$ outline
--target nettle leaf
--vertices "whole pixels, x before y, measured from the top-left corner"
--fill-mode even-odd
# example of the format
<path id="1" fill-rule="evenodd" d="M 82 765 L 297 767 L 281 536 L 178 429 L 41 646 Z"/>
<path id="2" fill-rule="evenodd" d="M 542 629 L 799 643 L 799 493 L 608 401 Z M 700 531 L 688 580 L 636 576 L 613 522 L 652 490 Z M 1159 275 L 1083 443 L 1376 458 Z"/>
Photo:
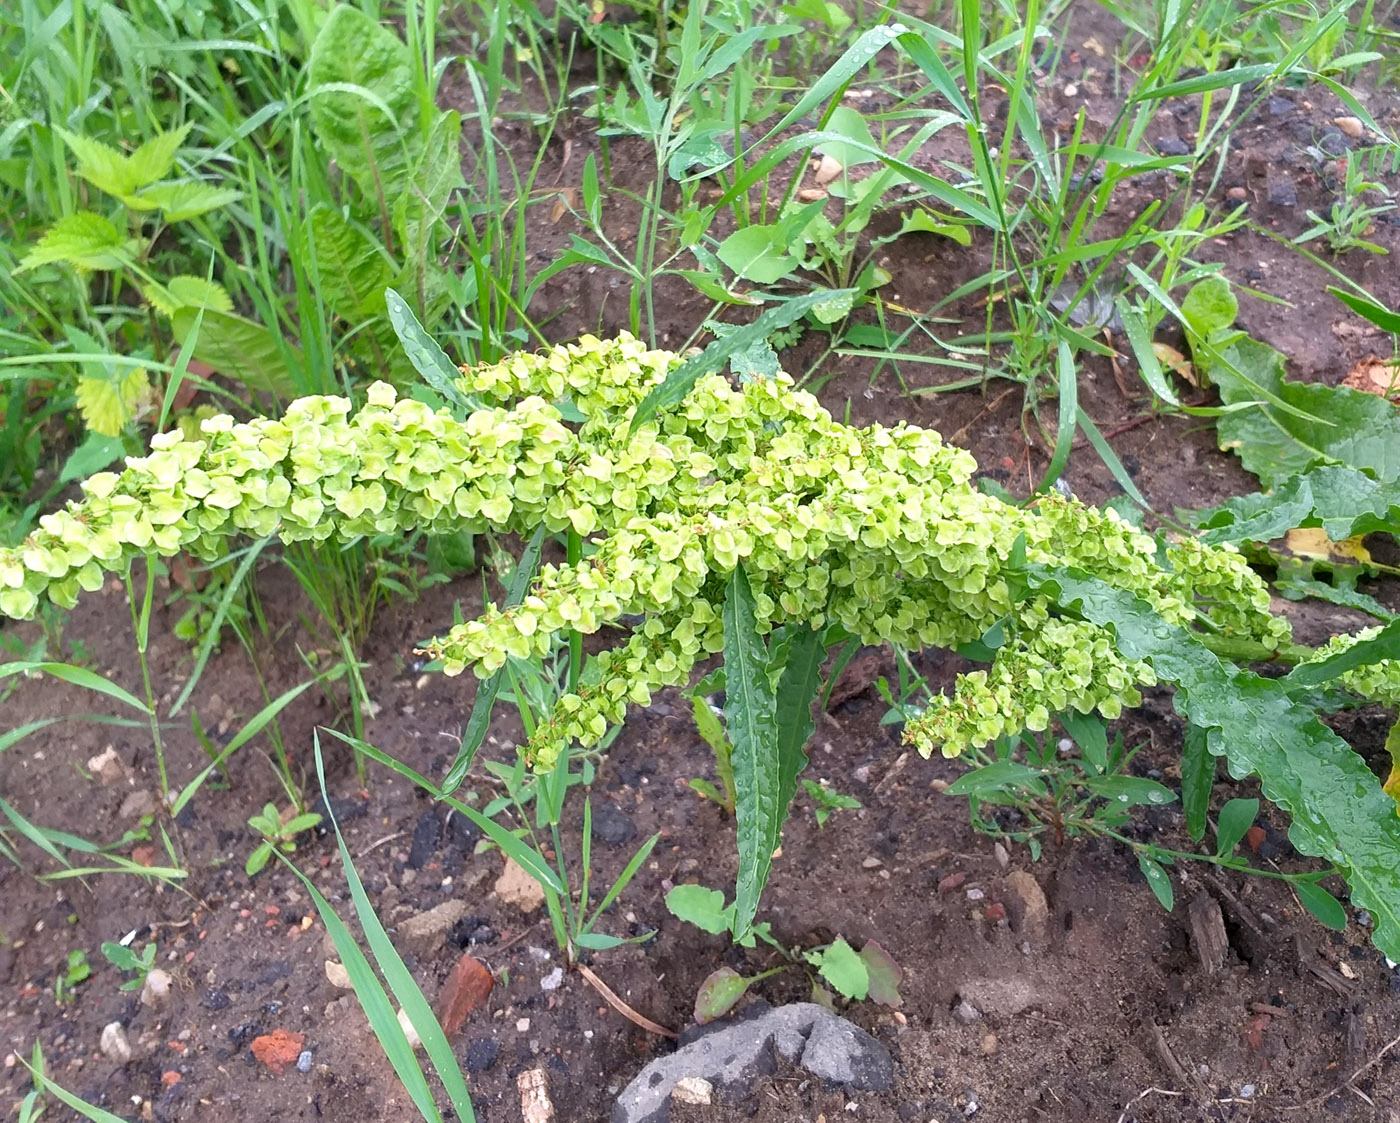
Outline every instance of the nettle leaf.
<path id="1" fill-rule="evenodd" d="M 393 203 L 415 157 L 420 109 L 414 92 L 412 59 L 406 46 L 395 33 L 354 7 L 338 5 L 331 12 L 313 44 L 307 69 L 313 127 L 323 148 L 357 184 L 367 197 Z"/>
<path id="2" fill-rule="evenodd" d="M 174 167 L 177 153 L 185 142 L 192 128 L 192 124 L 188 123 L 172 131 L 160 133 L 148 140 L 126 158 L 128 171 L 136 188 L 143 188 L 166 177 Z"/>
<path id="3" fill-rule="evenodd" d="M 1400 960 L 1400 822 L 1394 804 L 1366 763 L 1307 706 L 1294 697 L 1287 682 L 1263 678 L 1217 657 L 1185 629 L 1165 622 L 1143 602 L 1080 571 L 1030 564 L 1026 568 L 1029 589 L 1115 633 L 1117 649 L 1127 658 L 1149 661 L 1161 682 L 1176 684 L 1175 709 L 1205 733 L 1210 753 L 1225 759 L 1232 777 L 1258 776 L 1265 796 L 1292 816 L 1288 839 L 1299 852 L 1335 863 L 1346 876 L 1354 905 L 1369 910 L 1376 920 L 1372 942 L 1389 957 Z"/>
<path id="4" fill-rule="evenodd" d="M 181 274 L 171 278 L 163 285 L 152 285 L 143 290 L 148 301 L 162 314 L 171 319 L 180 308 L 196 308 L 205 307 L 223 312 L 233 312 L 233 302 L 227 291 L 219 284 L 200 276 Z"/>
<path id="5" fill-rule="evenodd" d="M 771 378 L 777 375 L 781 369 L 778 357 L 769 339 L 753 340 L 745 349 L 734 352 L 730 357 L 730 368 L 734 375 L 742 381 Z M 740 326 L 708 320 L 703 326 L 718 338 L 722 339 L 740 330 Z"/>
<path id="6" fill-rule="evenodd" d="M 93 212 L 79 211 L 60 219 L 43 234 L 39 241 L 19 262 L 16 272 L 23 272 L 48 263 L 64 263 L 81 270 L 113 270 L 122 268 L 132 262 L 131 247 L 111 221 Z"/>
<path id="7" fill-rule="evenodd" d="M 726 677 L 725 720 L 731 743 L 736 798 L 735 813 L 739 857 L 733 930 L 736 943 L 748 937 L 761 893 L 767 879 L 786 809 L 782 802 L 783 773 L 776 720 L 776 700 L 768 672 L 768 653 L 756 625 L 753 594 L 743 567 L 738 565 L 729 579 L 722 615 L 724 630 L 724 661 Z"/>
<path id="8" fill-rule="evenodd" d="M 151 388 L 147 372 L 141 368 L 123 368 L 119 373 L 115 372 L 110 376 L 85 376 L 78 379 L 75 390 L 76 403 L 87 429 L 106 437 L 117 437 L 135 419 L 138 407 L 149 403 Z"/>
<path id="9" fill-rule="evenodd" d="M 238 200 L 243 193 L 235 189 L 222 187 L 203 181 L 188 181 L 173 183 L 161 183 L 146 187 L 134 194 L 123 196 L 123 202 L 136 210 L 161 210 L 165 221 L 171 223 L 185 221 L 228 205 Z"/>
<path id="10" fill-rule="evenodd" d="M 100 141 L 55 127 L 56 131 L 79 162 L 78 173 L 81 177 L 108 194 L 118 197 L 134 193 L 141 185 L 127 157 L 118 150 Z"/>
<path id="11" fill-rule="evenodd" d="M 1329 539 L 1338 542 L 1360 535 L 1381 532 L 1400 534 L 1400 479 L 1383 482 L 1354 467 L 1339 465 L 1320 465 L 1280 482 L 1274 491 L 1233 498 L 1212 509 L 1182 513 L 1190 523 L 1205 530 L 1200 539 L 1209 544 L 1271 541 L 1297 527 L 1320 527 Z"/>
<path id="12" fill-rule="evenodd" d="M 353 321 L 385 314 L 385 290 L 393 281 L 396 268 L 383 252 L 381 245 L 361 228 L 348 220 L 337 210 L 324 202 L 313 207 L 307 218 L 315 253 L 316 273 L 320 291 L 335 315 Z"/>
<path id="13" fill-rule="evenodd" d="M 1236 452 L 1245 468 L 1258 476 L 1266 488 L 1272 488 L 1321 460 L 1368 468 L 1384 483 L 1400 479 L 1400 409 L 1381 397 L 1345 388 L 1285 381 L 1285 360 L 1277 350 L 1255 340 L 1242 337 L 1223 349 L 1219 360 L 1211 361 L 1207 373 L 1226 406 L 1259 403 L 1256 408 L 1234 410 L 1219 417 L 1217 424 L 1220 448 Z M 1258 386 L 1291 409 L 1259 400 Z"/>

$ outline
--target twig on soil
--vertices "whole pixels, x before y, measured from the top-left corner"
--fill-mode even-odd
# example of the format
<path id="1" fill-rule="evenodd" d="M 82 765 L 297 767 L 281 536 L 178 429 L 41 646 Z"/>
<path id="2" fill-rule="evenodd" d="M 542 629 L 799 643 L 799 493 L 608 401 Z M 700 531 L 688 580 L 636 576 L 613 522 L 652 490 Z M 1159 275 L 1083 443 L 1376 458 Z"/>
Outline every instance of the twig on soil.
<path id="1" fill-rule="evenodd" d="M 1352 1087 L 1354 1081 L 1382 1061 L 1388 1053 L 1400 1045 L 1400 1036 L 1390 1041 L 1369 1060 L 1332 1088 L 1296 1105 L 1291 1105 L 1283 1109 L 1290 1111 L 1306 1109 L 1322 1103 L 1341 1091 L 1348 1090 L 1361 1094 L 1358 1090 Z"/>
<path id="2" fill-rule="evenodd" d="M 381 846 L 402 837 L 404 832 L 396 832 L 380 839 L 372 843 L 368 846 L 356 856 L 356 861 L 362 860 L 375 850 Z"/>
<path id="3" fill-rule="evenodd" d="M 580 963 L 575 966 L 579 972 L 615 1010 L 641 1028 L 649 1032 L 672 1039 L 678 1038 L 678 1034 L 667 1029 L 652 1021 L 629 1006 L 620 998 L 587 966 Z"/>
<path id="4" fill-rule="evenodd" d="M 1136 1104 L 1152 1094 L 1158 1094 L 1170 1097 L 1182 1097 L 1186 1093 L 1154 1087 L 1149 1087 L 1137 1096 L 1127 1104 L 1118 1118 L 1117 1123 L 1126 1123 L 1129 1110 Z"/>

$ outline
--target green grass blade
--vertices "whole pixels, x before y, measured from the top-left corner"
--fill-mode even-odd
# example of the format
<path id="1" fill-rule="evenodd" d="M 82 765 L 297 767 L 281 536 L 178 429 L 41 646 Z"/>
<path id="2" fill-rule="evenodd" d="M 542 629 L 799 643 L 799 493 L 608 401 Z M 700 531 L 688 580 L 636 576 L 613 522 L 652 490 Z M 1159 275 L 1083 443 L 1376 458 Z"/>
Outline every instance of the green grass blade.
<path id="1" fill-rule="evenodd" d="M 48 674 L 65 682 L 92 690 L 115 699 L 149 717 L 153 712 L 136 697 L 99 674 L 85 668 L 58 662 L 13 662 L 0 665 L 0 680 L 14 675 L 35 672 Z"/>
<path id="2" fill-rule="evenodd" d="M 1080 411 L 1077 402 L 1077 374 L 1070 345 L 1062 338 L 1058 344 L 1058 400 L 1057 404 L 1058 418 L 1056 442 L 1050 462 L 1036 492 L 1043 492 L 1054 485 L 1068 464 Z"/>
<path id="3" fill-rule="evenodd" d="M 324 765 L 318 735 L 313 740 L 318 781 L 336 837 L 353 903 L 369 946 L 384 977 L 417 1033 L 441 1080 L 455 1111 L 465 1123 L 473 1123 L 475 1118 L 469 1093 L 447 1038 L 425 997 L 397 952 L 373 909 L 332 812 L 325 782 Z"/>
<path id="4" fill-rule="evenodd" d="M 51 1095 L 65 1105 L 93 1123 L 127 1123 L 127 1121 L 95 1105 L 89 1103 L 57 1084 L 36 1066 L 30 1064 L 16 1051 L 13 1056 L 29 1070 L 37 1088 L 47 1095 Z"/>

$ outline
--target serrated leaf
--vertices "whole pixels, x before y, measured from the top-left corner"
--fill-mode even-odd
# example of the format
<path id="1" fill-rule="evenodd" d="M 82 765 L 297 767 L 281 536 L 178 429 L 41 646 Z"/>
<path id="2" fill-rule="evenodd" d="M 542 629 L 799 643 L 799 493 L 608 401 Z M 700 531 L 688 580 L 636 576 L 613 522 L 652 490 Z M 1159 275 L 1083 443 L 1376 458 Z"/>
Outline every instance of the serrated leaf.
<path id="1" fill-rule="evenodd" d="M 61 262 L 81 270 L 112 270 L 122 268 L 132 262 L 130 247 L 112 222 L 94 212 L 80 211 L 60 219 L 43 234 L 38 243 L 20 260 L 16 272 L 23 272 L 45 264 Z"/>
<path id="2" fill-rule="evenodd" d="M 735 803 L 736 834 L 739 854 L 733 927 L 736 943 L 748 936 L 778 843 L 785 807 L 781 807 L 782 776 L 774 692 L 768 674 L 768 654 L 756 624 L 753 594 L 742 564 L 737 566 L 729 578 L 722 614 L 724 633 L 724 662 L 726 677 L 725 718 L 731 744 L 736 798 Z"/>
<path id="3" fill-rule="evenodd" d="M 206 307 L 222 312 L 233 312 L 233 302 L 227 291 L 220 284 L 199 276 L 181 274 L 171 278 L 163 285 L 152 285 L 143 290 L 150 303 L 162 314 L 171 319 L 180 308 L 195 308 Z"/>
<path id="4" fill-rule="evenodd" d="M 379 244 L 362 229 L 348 221 L 338 210 L 323 202 L 312 208 L 307 219 L 315 252 L 316 274 L 320 290 L 334 314 L 353 322 L 385 314 L 385 291 L 394 278 L 395 266 L 384 254 Z"/>
<path id="5" fill-rule="evenodd" d="M 322 148 L 357 184 L 366 197 L 392 206 L 417 153 L 420 109 L 413 82 L 413 62 L 407 47 L 398 36 L 356 7 L 344 4 L 333 7 L 312 46 L 307 66 L 312 124 Z"/>
<path id="6" fill-rule="evenodd" d="M 138 406 L 148 400 L 151 389 L 147 372 L 140 368 L 122 368 L 121 372 L 106 376 L 80 377 L 75 388 L 76 404 L 87 428 L 106 437 L 117 437 L 134 420 Z"/>
<path id="7" fill-rule="evenodd" d="M 1143 853 L 1139 853 L 1138 858 L 1140 869 L 1161 906 L 1168 912 L 1172 911 L 1174 900 L 1174 892 L 1170 877 L 1161 864 Z"/>
<path id="8" fill-rule="evenodd" d="M 56 131 L 79 162 L 78 175 L 108 194 L 118 197 L 133 193 L 139 186 L 126 156 L 116 149 L 100 141 L 55 126 Z"/>
<path id="9" fill-rule="evenodd" d="M 668 892 L 665 899 L 668 910 L 679 919 L 692 924 L 711 934 L 717 935 L 730 931 L 733 914 L 733 906 L 724 906 L 724 894 L 717 890 L 712 890 L 700 885 L 678 885 Z"/>
<path id="10" fill-rule="evenodd" d="M 152 184 L 133 194 L 121 197 L 127 205 L 138 210 L 160 210 L 165 221 L 171 223 L 187 220 L 231 204 L 241 198 L 242 192 L 201 181 Z"/>
<path id="11" fill-rule="evenodd" d="M 416 157 L 394 207 L 394 223 L 403 247 L 403 256 L 412 267 L 436 259 L 438 248 L 438 233 L 454 193 L 466 185 L 461 168 L 461 117 L 456 111 L 438 113 L 429 137 Z"/>
<path id="12" fill-rule="evenodd" d="M 781 369 L 779 359 L 768 339 L 759 339 L 743 350 L 734 353 L 730 358 L 730 369 L 741 382 L 775 377 Z M 741 329 L 739 325 L 731 325 L 708 320 L 704 326 L 719 338 L 724 338 Z"/>
<path id="13" fill-rule="evenodd" d="M 1207 373 L 1226 406 L 1260 401 L 1252 382 L 1296 411 L 1318 420 L 1310 420 L 1269 403 L 1222 414 L 1217 423 L 1220 448 L 1236 452 L 1245 468 L 1258 476 L 1267 489 L 1323 460 L 1371 470 L 1382 483 L 1400 478 L 1400 409 L 1380 397 L 1340 387 L 1289 382 L 1284 377 L 1284 359 L 1278 351 L 1253 339 L 1240 338 L 1222 350 L 1225 362 L 1211 361 Z"/>
<path id="14" fill-rule="evenodd" d="M 869 991 L 869 974 L 864 962 L 843 938 L 838 937 L 833 943 L 824 949 L 807 953 L 807 959 L 818 967 L 820 975 L 842 996 L 853 1001 L 865 999 Z"/>
<path id="15" fill-rule="evenodd" d="M 1259 493 L 1233 498 L 1215 508 L 1184 514 L 1195 525 L 1203 529 L 1201 540 L 1209 544 L 1271 541 L 1298 527 L 1319 527 L 1330 540 L 1339 541 L 1376 532 L 1400 534 L 1400 480 L 1381 481 L 1355 467 L 1340 465 L 1320 465 L 1279 482 L 1271 493 Z"/>
<path id="16" fill-rule="evenodd" d="M 881 945 L 873 940 L 866 942 L 859 954 L 866 968 L 868 977 L 868 998 L 872 1001 L 896 1009 L 902 1005 L 902 998 L 898 989 L 903 980 L 903 972 L 899 965 Z"/>
<path id="17" fill-rule="evenodd" d="M 747 991 L 751 981 L 729 967 L 721 967 L 707 976 L 698 989 L 694 1009 L 694 1019 L 697 1025 L 703 1025 L 725 1015 L 734 1007 Z"/>
<path id="18" fill-rule="evenodd" d="M 273 394 L 284 400 L 292 400 L 297 394 L 297 372 L 305 366 L 300 349 L 283 342 L 263 325 L 233 314 L 211 309 L 204 309 L 193 349 L 193 356 L 224 375 L 257 391 Z M 183 345 L 191 336 L 199 309 L 186 307 L 178 309 L 171 318 L 176 337 Z M 284 357 L 283 346 L 290 350 Z"/>
<path id="19" fill-rule="evenodd" d="M 174 130 L 158 134 L 145 142 L 127 157 L 127 165 L 133 187 L 139 189 L 155 183 L 167 176 L 174 167 L 176 155 L 185 142 L 192 128 L 192 123 L 187 123 Z"/>
<path id="20" fill-rule="evenodd" d="M 1256 819 L 1260 805 L 1257 799 L 1234 798 L 1228 801 L 1222 808 L 1217 819 L 1217 856 L 1227 857 L 1231 855 Z"/>
<path id="21" fill-rule="evenodd" d="M 1347 926 L 1347 919 L 1344 907 L 1332 895 L 1315 883 L 1304 881 L 1295 881 L 1292 886 L 1300 901 L 1310 914 L 1326 927 L 1338 931 L 1343 931 Z"/>
<path id="22" fill-rule="evenodd" d="M 1255 675 L 1215 656 L 1184 628 L 1167 624 L 1142 601 L 1078 571 L 1031 564 L 1025 567 L 1028 587 L 1055 600 L 1061 607 L 1114 632 L 1118 650 L 1127 658 L 1149 661 L 1161 682 L 1178 686 L 1173 705 L 1184 718 L 1207 732 L 1209 751 L 1224 758 L 1233 777 L 1259 776 L 1264 796 L 1290 815 L 1289 841 L 1301 853 L 1338 864 L 1348 881 L 1354 906 L 1369 910 L 1374 918 L 1373 943 L 1389 957 L 1400 959 L 1400 822 L 1395 806 L 1365 762 L 1310 709 L 1293 697 L 1287 684 Z"/>

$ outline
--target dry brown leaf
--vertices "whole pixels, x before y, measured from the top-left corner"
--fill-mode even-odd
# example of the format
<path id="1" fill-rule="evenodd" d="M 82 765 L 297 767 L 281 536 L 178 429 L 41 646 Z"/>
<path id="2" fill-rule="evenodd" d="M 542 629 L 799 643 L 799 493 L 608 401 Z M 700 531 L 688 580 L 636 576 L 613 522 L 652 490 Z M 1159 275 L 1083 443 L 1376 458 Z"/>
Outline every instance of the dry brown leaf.
<path id="1" fill-rule="evenodd" d="M 1296 528 L 1285 534 L 1284 543 L 1286 551 L 1294 556 L 1340 565 L 1370 564 L 1371 557 L 1363 544 L 1362 536 L 1357 536 L 1338 542 L 1333 541 L 1319 528 Z"/>
<path id="2" fill-rule="evenodd" d="M 443 986 L 439 1001 L 438 1019 L 445 1033 L 450 1037 L 458 1031 L 472 1012 L 484 1004 L 491 993 L 494 983 L 491 973 L 479 960 L 468 954 L 464 954 Z"/>
<path id="3" fill-rule="evenodd" d="M 579 963 L 575 968 L 614 1009 L 636 1025 L 651 1033 L 673 1039 L 678 1038 L 677 1034 L 663 1027 L 636 1011 L 621 999 L 585 964 Z"/>
<path id="4" fill-rule="evenodd" d="M 1164 343 L 1154 342 L 1152 346 L 1154 353 L 1163 367 L 1179 376 L 1193 387 L 1199 386 L 1192 364 L 1186 356 L 1176 349 Z"/>
<path id="5" fill-rule="evenodd" d="M 1341 384 L 1352 389 L 1382 397 L 1400 404 L 1400 360 L 1383 360 L 1374 355 L 1369 355 L 1356 363 Z"/>

